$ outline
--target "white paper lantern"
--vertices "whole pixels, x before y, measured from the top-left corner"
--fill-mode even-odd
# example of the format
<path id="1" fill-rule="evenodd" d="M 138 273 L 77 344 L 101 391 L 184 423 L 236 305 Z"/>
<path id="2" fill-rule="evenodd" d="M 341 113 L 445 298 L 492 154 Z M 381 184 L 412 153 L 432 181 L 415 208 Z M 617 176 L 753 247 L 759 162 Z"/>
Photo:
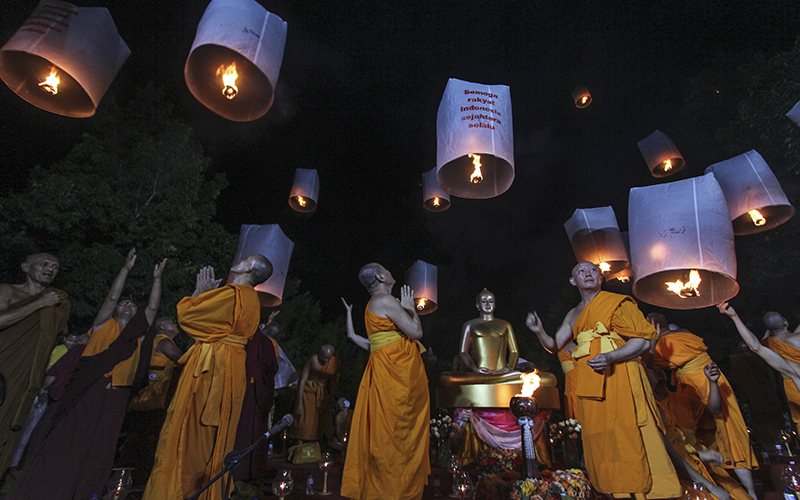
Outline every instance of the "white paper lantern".
<path id="1" fill-rule="evenodd" d="M 294 179 L 289 199 L 289 204 L 294 210 L 299 212 L 310 213 L 315 211 L 317 207 L 319 190 L 319 177 L 316 169 L 305 169 L 297 168 L 295 174 Z"/>
<path id="2" fill-rule="evenodd" d="M 681 170 L 685 165 L 685 161 L 681 154 L 670 138 L 658 130 L 656 130 L 649 136 L 638 142 L 638 146 L 651 172 L 654 177 L 666 177 L 674 174 Z"/>
<path id="3" fill-rule="evenodd" d="M 434 312 L 438 306 L 438 270 L 437 266 L 418 260 L 406 271 L 406 282 L 413 291 L 418 315 L 425 315 Z"/>
<path id="4" fill-rule="evenodd" d="M 436 178 L 438 169 L 434 168 L 422 175 L 423 189 L 423 205 L 425 209 L 434 212 L 440 212 L 449 208 L 450 204 L 450 195 L 440 187 Z"/>
<path id="5" fill-rule="evenodd" d="M 92 116 L 117 72 L 130 55 L 130 51 L 119 35 L 107 8 L 86 8 L 55 0 L 42 0 L 25 23 L 6 43 L 0 50 L 0 77 L 18 96 L 37 107 L 56 114 L 71 117 L 87 117 Z"/>
<path id="6" fill-rule="evenodd" d="M 606 283 L 614 285 L 621 283 L 630 283 L 634 277 L 630 254 L 630 240 L 628 231 L 624 231 L 620 233 L 625 247 L 628 260 L 628 265 L 617 273 L 610 273 L 606 278 L 605 276 Z"/>
<path id="7" fill-rule="evenodd" d="M 273 266 L 273 273 L 267 281 L 255 287 L 260 299 L 262 307 L 274 307 L 282 304 L 282 296 L 294 243 L 288 239 L 277 224 L 269 225 L 242 225 L 240 232 L 238 248 L 233 261 L 233 265 L 252 255 L 259 254 L 269 259 Z M 229 274 L 227 282 L 230 283 L 233 279 L 233 275 Z"/>
<path id="8" fill-rule="evenodd" d="M 185 80 L 190 91 L 201 103 L 224 118 L 234 121 L 250 121 L 262 117 L 272 105 L 283 56 L 287 30 L 287 24 L 277 16 L 268 12 L 254 0 L 212 0 L 198 25 L 197 32 L 184 69 Z M 224 76 L 229 78 L 234 69 L 236 74 L 235 81 L 223 80 Z"/>
<path id="9" fill-rule="evenodd" d="M 775 227 L 787 221 L 794 215 L 795 211 L 782 189 L 780 184 L 768 165 L 758 152 L 753 150 L 722 162 L 711 165 L 706 169 L 706 173 L 713 172 L 725 196 L 733 224 L 734 234 L 739 235 L 755 234 Z"/>
<path id="10" fill-rule="evenodd" d="M 485 199 L 500 195 L 510 187 L 515 177 L 514 166 L 513 135 L 510 90 L 506 85 L 485 85 L 450 78 L 446 87 L 438 110 L 437 123 L 437 180 L 442 189 L 454 196 L 475 199 Z"/>
<path id="11" fill-rule="evenodd" d="M 785 115 L 798 125 L 800 126 L 800 102 L 799 102 L 794 105 L 794 107 Z"/>
<path id="12" fill-rule="evenodd" d="M 576 209 L 572 216 L 565 224 L 565 228 L 571 243 L 577 262 L 589 261 L 599 266 L 605 277 L 617 273 L 628 265 L 628 256 L 612 206 L 587 209 Z"/>
<path id="13" fill-rule="evenodd" d="M 584 86 L 576 86 L 572 93 L 572 97 L 576 107 L 581 108 L 585 108 L 589 106 L 592 101 L 592 97 L 588 89 Z"/>
<path id="14" fill-rule="evenodd" d="M 710 306 L 734 297 L 740 288 L 736 280 L 736 260 L 733 230 L 724 195 L 712 173 L 699 177 L 646 187 L 631 189 L 629 201 L 629 224 L 632 262 L 635 279 L 633 290 L 635 296 L 645 302 L 670 309 L 695 309 Z M 695 290 L 691 285 L 695 283 L 698 277 L 700 281 Z"/>

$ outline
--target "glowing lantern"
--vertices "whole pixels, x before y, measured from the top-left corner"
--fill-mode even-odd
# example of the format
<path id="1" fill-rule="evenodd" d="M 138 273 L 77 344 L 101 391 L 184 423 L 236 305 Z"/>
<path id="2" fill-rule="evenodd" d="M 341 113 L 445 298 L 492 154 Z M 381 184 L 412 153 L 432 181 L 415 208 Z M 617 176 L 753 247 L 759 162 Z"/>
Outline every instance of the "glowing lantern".
<path id="1" fill-rule="evenodd" d="M 297 168 L 295 174 L 294 179 L 289 199 L 289 205 L 295 210 L 299 212 L 309 213 L 316 211 L 319 191 L 319 177 L 316 169 L 305 169 Z"/>
<path id="2" fill-rule="evenodd" d="M 438 270 L 437 266 L 418 260 L 406 271 L 406 282 L 413 290 L 418 315 L 425 315 L 434 312 L 437 308 L 438 295 L 437 291 L 438 283 Z"/>
<path id="3" fill-rule="evenodd" d="M 625 246 L 629 264 L 624 268 L 618 272 L 614 273 L 609 273 L 607 276 L 603 275 L 607 284 L 629 283 L 633 276 L 633 272 L 630 256 L 630 245 L 629 232 L 625 231 L 620 233 Z"/>
<path id="4" fill-rule="evenodd" d="M 706 169 L 706 173 L 713 172 L 725 195 L 735 235 L 753 234 L 771 229 L 789 220 L 794 214 L 795 210 L 784 193 L 779 182 L 761 155 L 755 149 L 728 160 L 711 165 Z"/>
<path id="5" fill-rule="evenodd" d="M 685 165 L 684 159 L 670 138 L 658 130 L 657 130 L 649 136 L 638 142 L 638 146 L 651 172 L 654 177 L 665 177 L 674 174 L 681 170 Z"/>
<path id="6" fill-rule="evenodd" d="M 423 205 L 425 209 L 434 212 L 438 212 L 446 210 L 450 205 L 450 195 L 439 186 L 436 177 L 437 169 L 435 168 L 422 175 L 423 189 Z"/>
<path id="7" fill-rule="evenodd" d="M 130 54 L 130 50 L 120 36 L 107 8 L 86 8 L 59 1 L 42 0 L 28 19 L 0 50 L 0 78 L 22 99 L 46 111 L 69 117 L 91 117 L 117 72 Z"/>
<path id="8" fill-rule="evenodd" d="M 485 85 L 450 78 L 446 87 L 438 110 L 437 123 L 437 180 L 442 189 L 454 196 L 476 199 L 490 198 L 503 193 L 509 188 L 515 177 L 514 167 L 513 136 L 510 89 L 503 85 Z"/>
<path id="9" fill-rule="evenodd" d="M 576 107 L 581 108 L 585 108 L 589 106 L 592 101 L 592 97 L 588 89 L 584 86 L 576 86 L 572 93 L 572 96 Z"/>
<path id="10" fill-rule="evenodd" d="M 233 262 L 235 264 L 254 254 L 260 254 L 269 259 L 273 266 L 273 275 L 265 282 L 255 287 L 260 299 L 262 307 L 274 307 L 282 304 L 282 296 L 294 243 L 288 239 L 277 224 L 269 225 L 242 225 L 240 232 L 239 243 Z M 227 282 L 229 283 L 233 280 L 233 276 L 229 274 Z"/>
<path id="11" fill-rule="evenodd" d="M 794 107 L 785 115 L 798 125 L 800 126 L 800 102 L 799 102 L 794 105 Z"/>
<path id="12" fill-rule="evenodd" d="M 587 261 L 597 264 L 604 276 L 615 274 L 625 268 L 628 264 L 628 255 L 613 210 L 610 206 L 590 209 L 576 209 L 571 218 L 564 224 L 572 246 L 577 262 Z"/>
<path id="13" fill-rule="evenodd" d="M 636 297 L 647 303 L 671 309 L 698 309 L 728 300 L 738 294 L 739 286 L 736 280 L 736 261 L 733 231 L 724 195 L 713 174 L 670 183 L 631 189 L 629 201 L 629 217 L 631 256 L 635 278 L 633 292 Z"/>
<path id="14" fill-rule="evenodd" d="M 272 104 L 282 62 L 287 30 L 287 24 L 277 16 L 268 12 L 254 0 L 212 0 L 199 23 L 194 41 L 184 69 L 185 80 L 190 91 L 202 104 L 220 116 L 233 121 L 250 121 L 260 118 L 269 110 Z"/>

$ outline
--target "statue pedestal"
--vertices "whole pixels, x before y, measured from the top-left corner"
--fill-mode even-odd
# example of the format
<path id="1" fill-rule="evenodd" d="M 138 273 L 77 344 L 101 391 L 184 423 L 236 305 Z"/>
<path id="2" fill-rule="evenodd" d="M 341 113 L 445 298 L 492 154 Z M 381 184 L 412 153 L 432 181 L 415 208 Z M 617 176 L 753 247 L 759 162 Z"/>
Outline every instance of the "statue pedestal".
<path id="1" fill-rule="evenodd" d="M 476 408 L 508 408 L 512 397 L 522 392 L 522 382 L 511 384 L 474 384 L 452 385 L 439 387 L 436 392 L 436 405 L 441 408 L 468 408 L 472 406 Z M 555 377 L 551 374 L 540 373 L 544 382 L 546 374 L 553 378 L 553 386 L 542 384 L 534 394 L 542 409 L 561 409 L 558 389 L 555 385 Z"/>

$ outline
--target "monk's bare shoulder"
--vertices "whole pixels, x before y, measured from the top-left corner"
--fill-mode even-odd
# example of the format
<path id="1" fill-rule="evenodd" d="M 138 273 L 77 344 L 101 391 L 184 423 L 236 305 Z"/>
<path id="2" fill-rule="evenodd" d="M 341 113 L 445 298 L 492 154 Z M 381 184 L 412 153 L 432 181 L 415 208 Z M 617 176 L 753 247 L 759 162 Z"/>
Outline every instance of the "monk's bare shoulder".
<path id="1" fill-rule="evenodd" d="M 393 296 L 389 294 L 382 294 L 375 294 L 371 299 L 369 307 L 372 313 L 383 317 L 387 317 L 387 313 L 401 307 L 399 301 Z"/>
<path id="2" fill-rule="evenodd" d="M 6 311 L 13 303 L 28 297 L 29 296 L 17 286 L 10 284 L 0 284 L 0 311 Z"/>

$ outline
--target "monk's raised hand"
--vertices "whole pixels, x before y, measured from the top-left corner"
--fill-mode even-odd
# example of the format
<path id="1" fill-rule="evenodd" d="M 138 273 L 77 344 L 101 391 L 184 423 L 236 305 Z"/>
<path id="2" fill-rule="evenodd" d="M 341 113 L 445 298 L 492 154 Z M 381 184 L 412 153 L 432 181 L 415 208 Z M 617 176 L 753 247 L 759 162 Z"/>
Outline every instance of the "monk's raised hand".
<path id="1" fill-rule="evenodd" d="M 267 324 L 271 323 L 274 319 L 279 313 L 281 311 L 277 310 L 272 312 L 271 312 L 268 318 Z"/>
<path id="2" fill-rule="evenodd" d="M 715 382 L 720 378 L 721 373 L 716 363 L 712 363 L 707 364 L 704 368 L 704 372 L 706 376 L 710 381 Z"/>
<path id="3" fill-rule="evenodd" d="M 132 268 L 135 262 L 136 258 L 136 251 L 135 247 L 128 252 L 124 266 L 129 272 Z"/>
<path id="4" fill-rule="evenodd" d="M 407 310 L 412 311 L 415 309 L 415 305 L 413 297 L 413 290 L 407 285 L 401 286 L 401 296 L 400 303 L 403 308 Z"/>
<path id="5" fill-rule="evenodd" d="M 42 295 L 42 296 L 39 300 L 40 304 L 42 304 L 42 307 L 48 307 L 59 304 L 66 300 L 67 294 L 61 291 L 52 291 Z"/>
<path id="6" fill-rule="evenodd" d="M 526 326 L 533 332 L 538 335 L 546 334 L 545 333 L 542 323 L 536 311 L 532 313 L 528 313 L 526 320 Z"/>
<path id="7" fill-rule="evenodd" d="M 717 305 L 717 306 L 720 312 L 721 313 L 733 318 L 737 315 L 736 311 L 730 306 L 728 302 L 722 302 L 718 304 Z"/>
<path id="8" fill-rule="evenodd" d="M 597 371 L 602 371 L 606 369 L 609 365 L 607 358 L 604 354 L 599 354 L 588 361 L 587 364 L 589 366 L 593 369 Z"/>
<path id="9" fill-rule="evenodd" d="M 341 296 L 341 300 L 343 304 L 346 309 L 348 314 L 352 313 L 352 304 L 348 304 L 344 298 L 342 297 Z"/>
<path id="10" fill-rule="evenodd" d="M 164 258 L 160 263 L 156 264 L 153 273 L 153 279 L 157 279 L 161 278 L 165 264 L 168 258 Z"/>

